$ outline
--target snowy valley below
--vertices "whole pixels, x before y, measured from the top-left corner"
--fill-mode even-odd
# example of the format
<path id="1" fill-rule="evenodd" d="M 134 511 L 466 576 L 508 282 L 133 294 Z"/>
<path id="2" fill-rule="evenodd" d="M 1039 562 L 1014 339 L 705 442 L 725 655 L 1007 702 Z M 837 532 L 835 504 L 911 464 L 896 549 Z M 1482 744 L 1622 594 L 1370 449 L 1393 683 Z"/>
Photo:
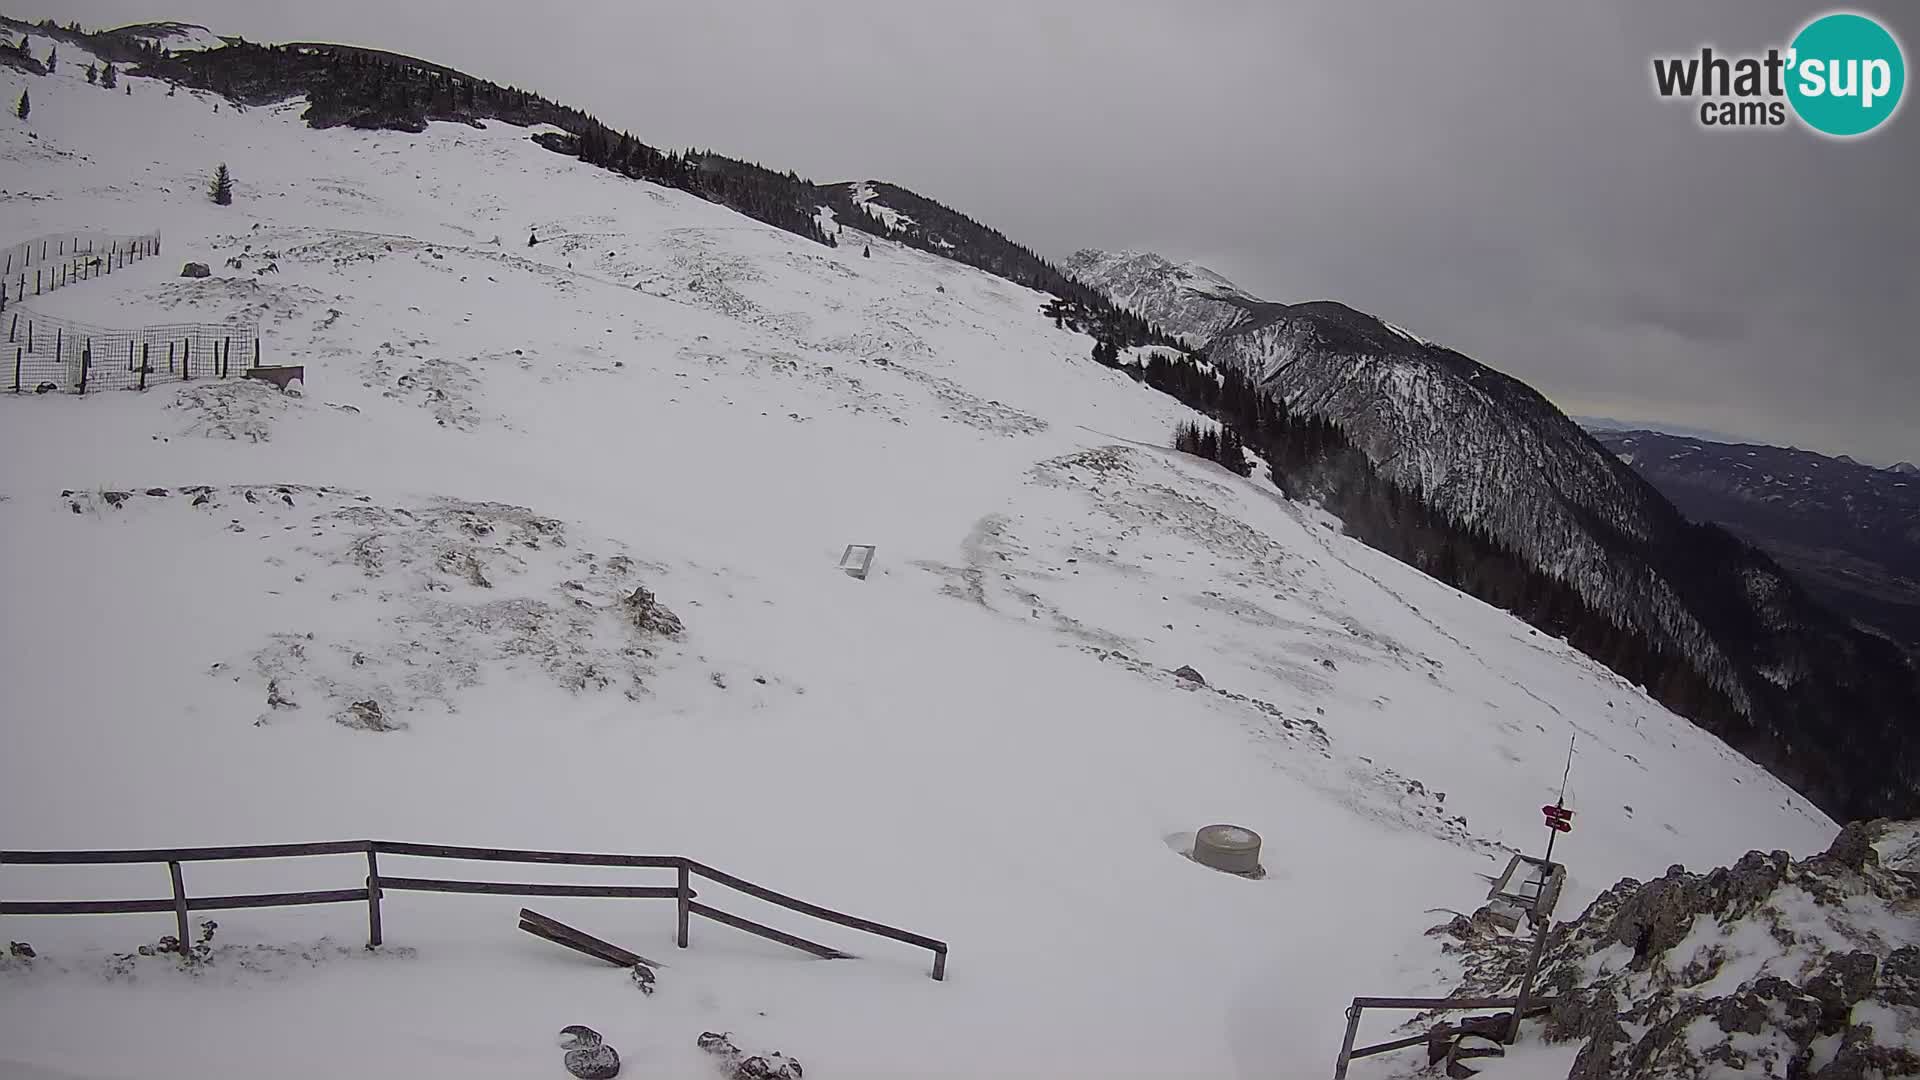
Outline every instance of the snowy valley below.
<path id="1" fill-rule="evenodd" d="M 0 237 L 162 231 L 165 253 L 6 309 L 108 327 L 257 318 L 266 362 L 306 367 L 297 397 L 255 380 L 156 381 L 146 392 L 0 394 L 1 849 L 125 848 L 360 839 L 689 856 L 788 894 L 948 941 L 947 980 L 932 981 L 919 951 L 737 899 L 740 914 L 858 954 L 828 963 L 710 922 L 677 950 L 671 901 L 568 898 L 532 901 L 542 911 L 661 961 L 658 991 L 514 930 L 514 898 L 390 893 L 383 948 L 366 951 L 363 904 L 220 912 L 211 962 L 185 972 L 167 955 L 115 959 L 172 930 L 172 913 L 0 919 L 37 957 L 0 963 L 0 1076 L 30 1080 L 425 1075 L 481 1078 L 561 1075 L 551 1033 L 578 1022 L 603 1031 L 637 1076 L 717 1076 L 694 1039 L 708 1029 L 804 1060 L 809 1076 L 1324 1076 L 1354 994 L 1447 994 L 1463 972 L 1426 929 L 1476 907 L 1511 851 L 1538 853 L 1572 740 L 1566 918 L 1626 877 L 1732 864 L 1750 849 L 1821 852 L 1839 829 L 1776 779 L 1576 650 L 1348 538 L 1331 515 L 1166 445 L 1192 411 L 1089 358 L 1090 340 L 1041 317 L 1044 294 L 876 237 L 828 248 L 688 195 L 583 166 L 506 125 L 433 124 L 424 134 L 306 129 L 300 102 L 253 110 L 130 75 L 131 95 L 89 86 L 67 48 L 54 75 L 0 69 L 7 100 L 31 87 L 32 120 L 0 124 Z M 194 892 L 261 893 L 358 885 L 365 861 L 345 857 L 188 865 Z M 165 867 L 4 867 L 6 900 L 167 896 Z M 1213 821 L 1247 825 L 1265 837 L 1263 880 L 1216 874 L 1180 854 Z M 501 879 L 672 884 L 668 873 L 483 867 Z M 1574 1051 L 1529 1040 L 1487 1078 L 1561 1075 Z M 224 160 L 239 181 L 232 207 L 209 203 L 205 178 Z M 876 545 L 866 580 L 835 567 L 846 544 Z M 1356 1065 L 1354 1076 L 1402 1075 L 1391 1055 Z"/>

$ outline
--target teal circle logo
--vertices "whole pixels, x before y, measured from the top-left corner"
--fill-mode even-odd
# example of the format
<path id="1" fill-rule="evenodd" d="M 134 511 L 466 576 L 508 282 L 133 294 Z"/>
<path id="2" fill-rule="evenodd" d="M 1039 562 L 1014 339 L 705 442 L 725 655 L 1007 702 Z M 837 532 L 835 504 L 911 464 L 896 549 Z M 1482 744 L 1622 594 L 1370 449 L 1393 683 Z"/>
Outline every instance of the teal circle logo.
<path id="1" fill-rule="evenodd" d="M 1898 108 L 1904 89 L 1904 59 L 1898 43 L 1890 32 L 1873 19 L 1855 13 L 1836 13 L 1820 17 L 1801 29 L 1792 42 L 1787 95 L 1796 114 L 1810 127 L 1829 136 L 1848 137 L 1868 133 L 1885 122 Z"/>

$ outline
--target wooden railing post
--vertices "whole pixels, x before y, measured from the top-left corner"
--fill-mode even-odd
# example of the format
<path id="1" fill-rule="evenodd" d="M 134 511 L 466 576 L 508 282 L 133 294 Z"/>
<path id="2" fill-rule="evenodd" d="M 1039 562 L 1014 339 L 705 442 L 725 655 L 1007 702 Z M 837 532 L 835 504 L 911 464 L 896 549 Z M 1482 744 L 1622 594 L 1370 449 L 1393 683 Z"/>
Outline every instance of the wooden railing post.
<path id="1" fill-rule="evenodd" d="M 187 901 L 184 889 L 181 865 L 178 861 L 170 861 L 168 865 L 172 884 L 174 908 L 177 922 L 178 948 L 183 956 L 189 954 L 190 944 L 190 928 Z"/>
<path id="2" fill-rule="evenodd" d="M 1336 1063 L 1333 1080 L 1343 1080 L 1347 1076 L 1348 1068 L 1362 1012 L 1361 1006 L 1356 1002 L 1347 1011 L 1348 1021 L 1341 1051 Z"/>
<path id="3" fill-rule="evenodd" d="M 690 870 L 683 860 L 678 867 L 677 894 L 678 915 L 677 930 L 677 944 L 679 948 L 687 948 L 689 943 L 690 901 L 691 903 Z"/>
<path id="4" fill-rule="evenodd" d="M 377 845 L 369 841 L 366 854 L 368 866 L 367 884 L 369 912 L 369 949 L 376 948 L 382 944 L 381 904 L 381 881 L 377 864 Z"/>

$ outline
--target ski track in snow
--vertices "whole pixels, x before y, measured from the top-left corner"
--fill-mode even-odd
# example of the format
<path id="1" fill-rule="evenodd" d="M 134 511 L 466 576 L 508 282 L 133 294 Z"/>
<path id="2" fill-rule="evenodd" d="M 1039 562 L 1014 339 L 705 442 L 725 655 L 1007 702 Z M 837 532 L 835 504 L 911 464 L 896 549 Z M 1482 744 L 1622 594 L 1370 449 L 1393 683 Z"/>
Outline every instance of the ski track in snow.
<path id="1" fill-rule="evenodd" d="M 172 929 L 169 914 L 6 920 L 42 957 L 0 966 L 0 1072 L 39 1079 L 248 1075 L 270 1053 L 277 1075 L 527 1076 L 557 1069 L 552 1033 L 568 1022 L 598 1027 L 639 1075 L 705 1075 L 702 1029 L 798 1056 L 817 1076 L 1307 1076 L 1332 1060 L 1349 996 L 1444 989 L 1421 934 L 1436 906 L 1470 910 L 1509 849 L 1535 850 L 1574 733 L 1569 908 L 1627 875 L 1729 862 L 1749 848 L 1823 848 L 1834 825 L 1761 771 L 1573 650 L 1346 538 L 1327 514 L 1161 445 L 1188 410 L 1090 361 L 1088 341 L 1040 317 L 1040 294 L 877 238 L 829 250 L 690 197 L 569 163 L 505 124 L 404 133 L 305 130 L 296 104 L 247 110 L 129 76 L 132 97 L 89 88 L 67 46 L 53 77 L 0 69 L 8 100 L 32 85 L 32 123 L 0 126 L 0 240 L 58 231 L 165 232 L 164 256 L 14 307 L 106 326 L 237 317 L 262 321 L 266 361 L 307 365 L 302 397 L 253 383 L 162 383 L 145 393 L 0 397 L 0 668 L 10 721 L 0 765 L 0 847 L 127 847 L 351 838 L 689 855 L 784 892 L 950 941 L 950 980 L 933 984 L 917 952 L 715 890 L 718 907 L 854 951 L 861 960 L 825 964 L 705 921 L 675 951 L 671 904 L 564 898 L 530 904 L 670 964 L 644 1000 L 625 977 L 512 930 L 516 899 L 389 893 L 385 951 L 363 954 L 358 905 L 221 913 L 215 962 L 193 975 L 160 958 L 114 959 Z M 328 858 L 188 866 L 192 894 L 352 887 L 365 863 Z M 134 866 L 0 870 L 8 899 L 165 895 L 164 869 Z M 1170 851 L 1167 839 L 1218 820 L 1263 833 L 1265 880 L 1219 876 Z M 438 876 L 635 882 L 635 874 L 413 863 Z M 685 624 L 677 636 L 638 630 L 625 600 L 643 584 Z M 234 207 L 208 204 L 202 175 L 224 157 L 239 180 Z M 844 544 L 877 544 L 873 575 L 859 582 L 834 569 Z M 216 267 L 197 282 L 167 272 L 187 259 Z"/>

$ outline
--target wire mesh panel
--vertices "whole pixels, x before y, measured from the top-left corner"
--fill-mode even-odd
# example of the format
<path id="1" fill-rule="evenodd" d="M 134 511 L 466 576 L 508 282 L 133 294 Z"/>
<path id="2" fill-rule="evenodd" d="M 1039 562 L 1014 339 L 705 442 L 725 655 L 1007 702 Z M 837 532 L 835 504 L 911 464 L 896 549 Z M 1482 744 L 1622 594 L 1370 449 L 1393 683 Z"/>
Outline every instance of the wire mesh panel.
<path id="1" fill-rule="evenodd" d="M 160 324 L 131 330 L 106 328 L 47 316 L 17 307 L 4 313 L 5 344 L 4 367 L 0 369 L 0 386 L 17 393 L 44 389 L 83 393 L 96 390 L 145 388 L 169 381 L 238 378 L 260 358 L 258 324 L 226 323 L 190 323 Z"/>

